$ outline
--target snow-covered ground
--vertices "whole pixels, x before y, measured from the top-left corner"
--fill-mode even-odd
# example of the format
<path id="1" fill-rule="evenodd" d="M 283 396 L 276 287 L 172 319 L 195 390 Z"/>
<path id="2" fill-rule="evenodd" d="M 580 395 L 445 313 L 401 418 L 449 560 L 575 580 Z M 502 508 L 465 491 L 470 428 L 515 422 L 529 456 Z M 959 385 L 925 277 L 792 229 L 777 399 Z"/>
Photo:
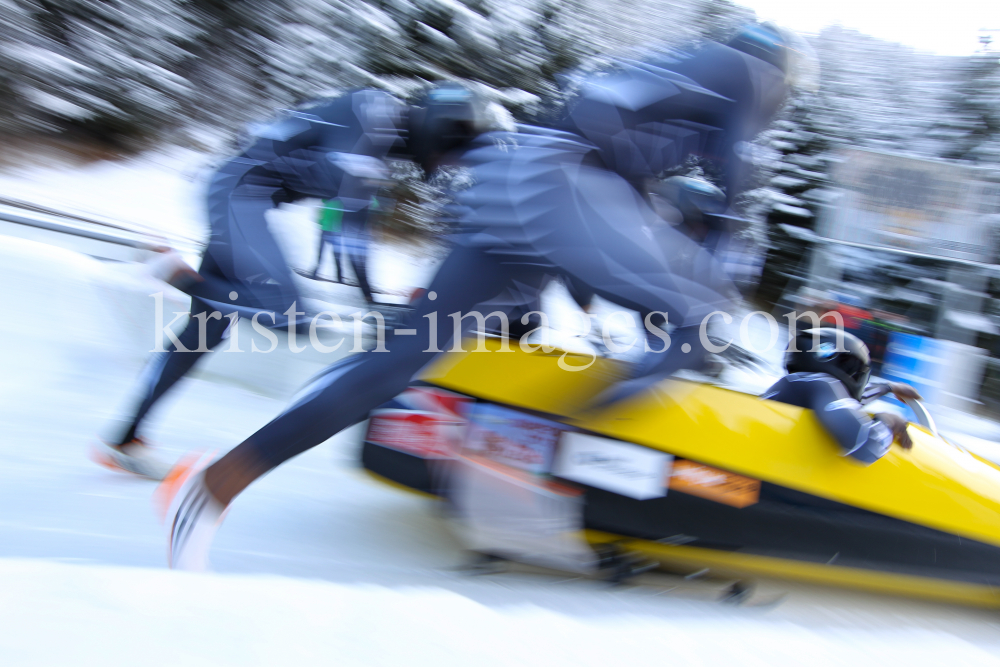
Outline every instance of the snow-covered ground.
<path id="1" fill-rule="evenodd" d="M 105 220 L 165 237 L 169 240 L 201 242 L 205 236 L 205 215 L 200 196 L 204 188 L 204 179 L 213 159 L 205 154 L 183 149 L 171 149 L 160 152 L 151 152 L 123 162 L 100 161 L 79 165 L 57 160 L 30 160 L 17 170 L 0 173 L 0 197 L 36 204 L 68 213 Z"/>
<path id="2" fill-rule="evenodd" d="M 964 637 L 947 626 L 904 618 L 868 617 L 875 627 L 863 628 L 844 621 L 806 622 L 675 600 L 612 595 L 591 590 L 560 591 L 540 581 L 507 580 L 507 590 L 481 583 L 456 592 L 427 576 L 420 584 L 342 583 L 267 575 L 199 575 L 158 570 L 14 559 L 0 561 L 0 577 L 5 589 L 0 604 L 0 649 L 6 665 L 204 665 L 208 666 L 287 665 L 483 667 L 641 664 L 700 665 L 808 665 L 816 667 L 850 665 L 994 665 L 998 660 L 986 633 Z"/>
<path id="3" fill-rule="evenodd" d="M 137 266 L 97 261 L 68 249 L 0 236 L 0 303 L 6 316 L 0 324 L 0 572 L 0 665 L 301 665 L 442 665 L 775 664 L 1000 664 L 1000 617 L 991 612 L 780 582 L 760 582 L 761 594 L 787 592 L 786 602 L 772 609 L 727 607 L 710 600 L 714 584 L 690 582 L 671 594 L 656 586 L 610 589 L 603 585 L 522 571 L 489 577 L 471 577 L 456 571 L 465 558 L 431 502 L 379 485 L 356 467 L 357 429 L 345 433 L 291 461 L 252 486 L 234 505 L 213 549 L 214 574 L 196 575 L 165 570 L 165 536 L 150 503 L 154 484 L 101 469 L 86 458 L 87 447 L 127 395 L 151 342 L 144 309 L 150 284 Z M 268 395 L 249 390 L 236 366 L 271 374 L 291 365 L 301 377 L 328 359 L 214 354 L 200 375 L 185 380 L 152 416 L 147 434 L 171 457 L 193 449 L 227 450 L 255 431 L 284 408 L 287 391 Z M 399 249 L 381 251 L 386 266 L 375 271 L 401 287 L 419 284 L 433 265 Z M 276 226 L 287 225 L 289 256 L 302 258 L 314 239 L 308 215 L 290 209 L 275 216 Z"/>

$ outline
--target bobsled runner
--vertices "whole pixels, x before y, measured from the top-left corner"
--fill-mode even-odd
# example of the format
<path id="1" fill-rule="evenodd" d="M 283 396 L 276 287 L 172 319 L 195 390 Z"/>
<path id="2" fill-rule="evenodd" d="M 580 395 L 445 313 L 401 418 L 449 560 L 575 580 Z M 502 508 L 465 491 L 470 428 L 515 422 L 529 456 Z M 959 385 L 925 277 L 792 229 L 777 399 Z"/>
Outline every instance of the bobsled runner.
<path id="1" fill-rule="evenodd" d="M 1000 606 L 1000 468 L 942 438 L 921 403 L 910 402 L 912 450 L 896 447 L 869 467 L 846 457 L 810 411 L 700 382 L 670 379 L 597 412 L 579 409 L 623 374 L 619 360 L 553 351 L 500 351 L 506 340 L 488 338 L 485 351 L 443 353 L 404 394 L 371 414 L 361 453 L 362 467 L 384 482 L 426 495 L 447 499 L 472 551 L 579 570 L 596 566 L 612 546 L 619 553 L 637 554 L 673 572 L 703 572 L 740 579 L 775 577 L 986 606 Z"/>

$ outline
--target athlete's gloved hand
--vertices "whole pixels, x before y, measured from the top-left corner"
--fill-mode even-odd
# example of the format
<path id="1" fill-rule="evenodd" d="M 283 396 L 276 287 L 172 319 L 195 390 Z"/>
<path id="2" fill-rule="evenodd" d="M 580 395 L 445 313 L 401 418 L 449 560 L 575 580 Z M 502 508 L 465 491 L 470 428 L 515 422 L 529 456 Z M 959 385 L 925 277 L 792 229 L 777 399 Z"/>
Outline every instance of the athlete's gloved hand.
<path id="1" fill-rule="evenodd" d="M 905 402 L 907 400 L 922 400 L 922 397 L 916 389 L 906 383 L 896 382 L 890 382 L 889 385 L 890 391 L 900 400 Z"/>
<path id="2" fill-rule="evenodd" d="M 893 413 L 877 413 L 874 417 L 885 424 L 892 432 L 896 440 L 902 448 L 908 450 L 912 448 L 913 444 L 911 439 L 907 431 L 908 422 L 905 418 Z"/>

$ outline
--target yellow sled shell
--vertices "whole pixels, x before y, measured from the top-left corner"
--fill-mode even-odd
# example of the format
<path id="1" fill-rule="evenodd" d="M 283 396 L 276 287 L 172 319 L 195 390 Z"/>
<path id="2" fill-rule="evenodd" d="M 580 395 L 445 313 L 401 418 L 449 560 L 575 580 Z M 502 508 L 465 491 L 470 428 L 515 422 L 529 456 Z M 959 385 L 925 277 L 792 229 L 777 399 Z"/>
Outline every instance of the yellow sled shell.
<path id="1" fill-rule="evenodd" d="M 420 380 L 461 394 L 553 416 L 569 425 L 614 439 L 635 443 L 785 488 L 980 543 L 1000 548 L 1000 469 L 912 424 L 909 430 L 915 446 L 909 452 L 897 446 L 870 467 L 844 456 L 810 411 L 709 385 L 673 380 L 597 413 L 580 413 L 581 406 L 620 377 L 621 368 L 613 361 L 557 352 L 498 352 L 499 341 L 487 340 L 488 352 L 448 352 L 423 373 Z M 737 576 L 766 575 L 1000 607 L 1000 592 L 989 583 L 962 581 L 806 561 L 637 539 L 603 531 L 588 531 L 594 542 L 618 541 L 667 563 Z M 588 366 L 585 370 L 568 371 L 561 366 Z"/>

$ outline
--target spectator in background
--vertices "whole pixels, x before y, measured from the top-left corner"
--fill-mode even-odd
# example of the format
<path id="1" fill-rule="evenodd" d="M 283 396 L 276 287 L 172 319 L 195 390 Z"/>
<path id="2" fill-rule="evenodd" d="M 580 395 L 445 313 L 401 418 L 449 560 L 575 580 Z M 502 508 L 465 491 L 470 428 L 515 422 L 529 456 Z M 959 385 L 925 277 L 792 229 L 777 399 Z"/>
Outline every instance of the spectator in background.
<path id="1" fill-rule="evenodd" d="M 863 327 L 864 323 L 872 320 L 872 314 L 861 307 L 861 301 L 856 297 L 845 295 L 840 295 L 837 299 L 828 301 L 823 304 L 823 312 L 834 312 L 838 313 L 842 316 L 844 329 L 854 335 L 859 335 Z M 832 320 L 833 318 L 824 318 Z"/>
<path id="2" fill-rule="evenodd" d="M 322 262 L 323 250 L 327 245 L 331 248 L 335 270 L 336 282 L 342 282 L 342 275 L 340 266 L 342 221 L 343 211 L 338 198 L 323 200 L 317 219 L 317 223 L 321 230 L 316 264 L 311 277 L 316 280 Z"/>
<path id="3" fill-rule="evenodd" d="M 347 259 L 354 271 L 358 286 L 361 290 L 367 303 L 372 306 L 376 304 L 367 274 L 367 257 L 370 238 L 370 214 L 379 209 L 378 201 L 373 194 L 367 204 L 364 216 L 354 215 L 349 215 L 346 220 L 341 217 L 341 230 L 339 235 L 342 248 Z"/>
<path id="4" fill-rule="evenodd" d="M 863 335 L 861 338 L 870 349 L 872 371 L 874 375 L 881 375 L 889 342 L 893 334 L 911 332 L 913 331 L 907 326 L 908 320 L 906 316 L 873 309 L 873 319 L 865 322 L 862 328 Z"/>

